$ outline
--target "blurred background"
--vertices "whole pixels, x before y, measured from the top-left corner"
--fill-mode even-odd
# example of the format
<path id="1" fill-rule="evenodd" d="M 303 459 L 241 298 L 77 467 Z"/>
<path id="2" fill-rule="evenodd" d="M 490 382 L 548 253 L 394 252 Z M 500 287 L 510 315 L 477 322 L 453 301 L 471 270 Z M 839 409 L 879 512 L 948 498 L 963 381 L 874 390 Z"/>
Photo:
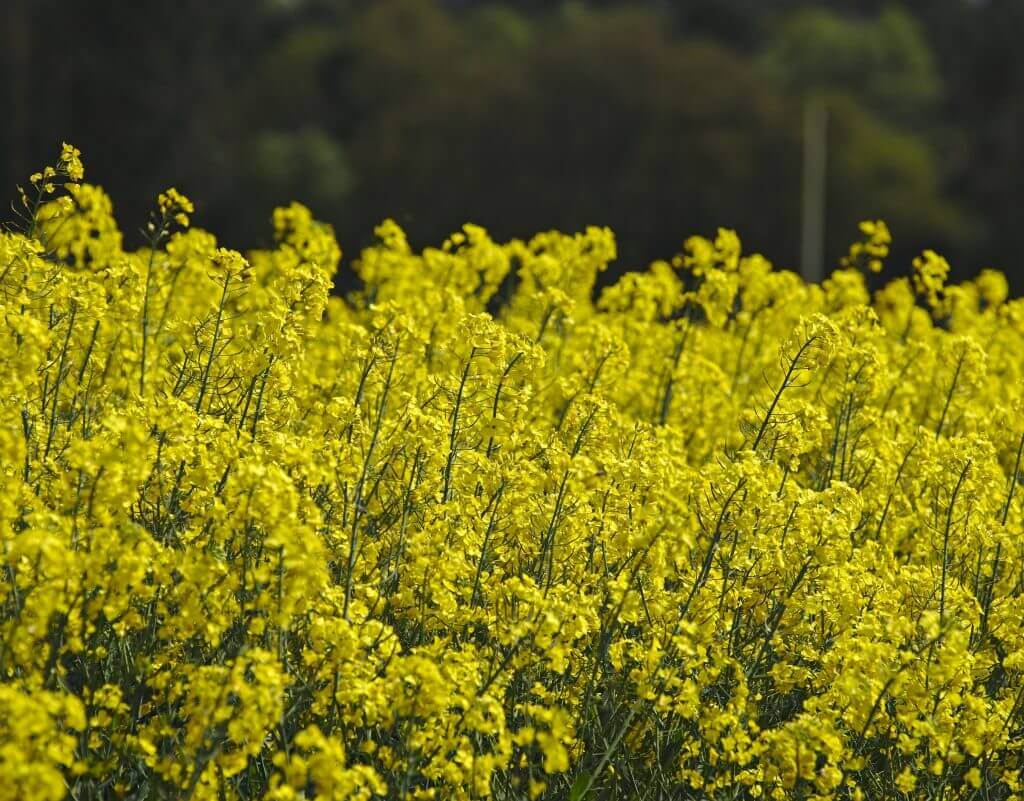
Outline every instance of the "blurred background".
<path id="1" fill-rule="evenodd" d="M 761 251 L 780 266 L 813 271 L 837 261 L 865 218 L 887 219 L 895 239 L 890 276 L 926 246 L 947 255 L 959 279 L 990 265 L 1007 271 L 1016 293 L 1024 286 L 1024 0 L 908 0 L 902 3 L 747 0 L 580 1 L 356 0 L 2 0 L 0 12 L 0 183 L 10 198 L 31 172 L 52 160 L 63 138 L 84 150 L 88 179 L 107 190 L 131 245 L 158 192 L 173 184 L 197 202 L 196 224 L 216 232 L 225 245 L 244 248 L 269 242 L 271 208 L 297 198 L 334 225 L 348 260 L 372 239 L 373 226 L 386 216 L 397 218 L 417 247 L 436 244 L 466 221 L 478 222 L 502 239 L 554 228 L 572 231 L 593 223 L 614 228 L 621 252 L 612 274 L 677 253 L 685 236 L 734 226 L 748 251 Z"/>

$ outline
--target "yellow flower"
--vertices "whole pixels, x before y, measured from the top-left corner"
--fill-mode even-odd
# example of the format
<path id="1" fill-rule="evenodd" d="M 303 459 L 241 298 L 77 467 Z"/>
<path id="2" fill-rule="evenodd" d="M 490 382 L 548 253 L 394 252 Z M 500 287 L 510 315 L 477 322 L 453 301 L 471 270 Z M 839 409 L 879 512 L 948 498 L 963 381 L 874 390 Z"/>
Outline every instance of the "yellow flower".
<path id="1" fill-rule="evenodd" d="M 631 797 L 641 785 L 674 797 L 865 798 L 979 790 L 1006 799 L 1020 792 L 1020 706 L 1014 683 L 1024 660 L 1024 619 L 1020 597 L 1024 382 L 1024 302 L 1008 299 L 1005 278 L 990 272 L 951 286 L 945 261 L 926 250 L 914 272 L 871 293 L 862 273 L 887 256 L 888 228 L 866 221 L 847 265 L 817 287 L 742 250 L 734 231 L 688 239 L 683 256 L 622 277 L 594 300 L 596 280 L 616 253 L 612 232 L 598 228 L 502 243 L 470 224 L 419 252 L 392 221 L 353 264 L 364 285 L 344 298 L 331 295 L 341 252 L 332 230 L 297 203 L 274 211 L 271 246 L 242 253 L 219 247 L 212 233 L 184 227 L 193 204 L 174 189 L 161 194 L 145 248 L 126 249 L 107 196 L 79 179 L 80 154 L 67 148 L 59 164 L 32 177 L 40 203 L 31 232 L 0 231 L 0 769 L 0 799 L 124 796 L 146 787 L 195 799 L 422 798 Z"/>
<path id="2" fill-rule="evenodd" d="M 162 216 L 166 219 L 172 219 L 183 227 L 187 227 L 189 223 L 189 215 L 194 212 L 194 206 L 190 200 L 173 187 L 158 195 L 158 208 Z"/>
<path id="3" fill-rule="evenodd" d="M 60 165 L 71 180 L 75 182 L 81 181 L 84 177 L 84 168 L 81 158 L 81 152 L 76 148 L 63 142 L 59 161 Z"/>
<path id="4" fill-rule="evenodd" d="M 911 793 L 915 789 L 917 782 L 916 777 L 909 767 L 903 769 L 896 779 L 896 788 L 901 792 L 907 794 Z"/>

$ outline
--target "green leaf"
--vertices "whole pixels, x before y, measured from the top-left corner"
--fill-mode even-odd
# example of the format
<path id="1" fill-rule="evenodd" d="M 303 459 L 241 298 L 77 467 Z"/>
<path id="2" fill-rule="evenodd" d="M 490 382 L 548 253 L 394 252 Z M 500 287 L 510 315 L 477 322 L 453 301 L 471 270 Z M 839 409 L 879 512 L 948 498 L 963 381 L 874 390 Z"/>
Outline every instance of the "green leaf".
<path id="1" fill-rule="evenodd" d="M 588 771 L 583 771 L 577 777 L 569 793 L 569 801 L 581 801 L 586 793 L 589 784 L 591 780 L 591 776 Z"/>

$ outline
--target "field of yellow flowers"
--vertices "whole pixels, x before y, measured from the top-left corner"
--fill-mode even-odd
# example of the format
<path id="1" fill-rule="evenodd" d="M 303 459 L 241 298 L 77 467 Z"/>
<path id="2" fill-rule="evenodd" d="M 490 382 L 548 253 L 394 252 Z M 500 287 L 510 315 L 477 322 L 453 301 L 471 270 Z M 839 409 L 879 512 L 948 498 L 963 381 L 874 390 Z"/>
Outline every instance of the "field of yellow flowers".
<path id="1" fill-rule="evenodd" d="M 500 245 L 472 225 L 417 254 L 391 221 L 354 264 L 364 289 L 343 299 L 329 293 L 341 253 L 330 229 L 298 204 L 274 212 L 275 249 L 238 254 L 190 224 L 191 202 L 173 189 L 160 196 L 139 251 L 126 251 L 107 196 L 84 182 L 80 153 L 66 145 L 57 164 L 32 177 L 0 245 L 0 799 L 439 799 L 1020 799 L 1024 721 L 1024 491 L 1018 491 L 1024 442 L 1024 301 L 1008 300 L 1006 279 L 991 270 L 960 286 L 946 284 L 947 263 L 928 250 L 912 272 L 870 295 L 864 273 L 881 268 L 890 240 L 884 223 L 867 222 L 842 267 L 819 287 L 742 250 L 735 233 L 686 240 L 681 255 L 595 291 L 596 276 L 616 254 L 612 232 L 548 233 Z"/>

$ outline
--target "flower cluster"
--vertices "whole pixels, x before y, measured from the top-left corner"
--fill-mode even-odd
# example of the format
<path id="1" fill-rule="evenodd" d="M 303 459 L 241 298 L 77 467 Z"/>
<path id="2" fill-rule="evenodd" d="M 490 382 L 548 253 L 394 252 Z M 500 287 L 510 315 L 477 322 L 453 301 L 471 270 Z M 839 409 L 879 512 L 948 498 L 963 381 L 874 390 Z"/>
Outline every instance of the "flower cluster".
<path id="1" fill-rule="evenodd" d="M 1024 449 L 1024 301 L 1010 299 L 998 273 L 948 286 L 944 260 L 926 252 L 913 274 L 870 294 L 864 274 L 888 249 L 885 225 L 865 224 L 869 242 L 819 287 L 744 251 L 735 232 L 688 239 L 681 255 L 597 289 L 616 244 L 606 228 L 500 243 L 468 224 L 439 247 L 416 252 L 393 221 L 353 263 L 364 288 L 342 299 L 330 293 L 341 254 L 331 230 L 298 204 L 274 212 L 274 247 L 239 254 L 188 223 L 193 204 L 173 189 L 161 196 L 143 249 L 125 250 L 107 197 L 81 180 L 79 153 L 66 147 L 57 166 L 40 175 L 21 222 L 0 236 L 0 799 L 571 799 L 1020 799 L 1024 748 L 1024 492 L 1018 492 Z"/>

